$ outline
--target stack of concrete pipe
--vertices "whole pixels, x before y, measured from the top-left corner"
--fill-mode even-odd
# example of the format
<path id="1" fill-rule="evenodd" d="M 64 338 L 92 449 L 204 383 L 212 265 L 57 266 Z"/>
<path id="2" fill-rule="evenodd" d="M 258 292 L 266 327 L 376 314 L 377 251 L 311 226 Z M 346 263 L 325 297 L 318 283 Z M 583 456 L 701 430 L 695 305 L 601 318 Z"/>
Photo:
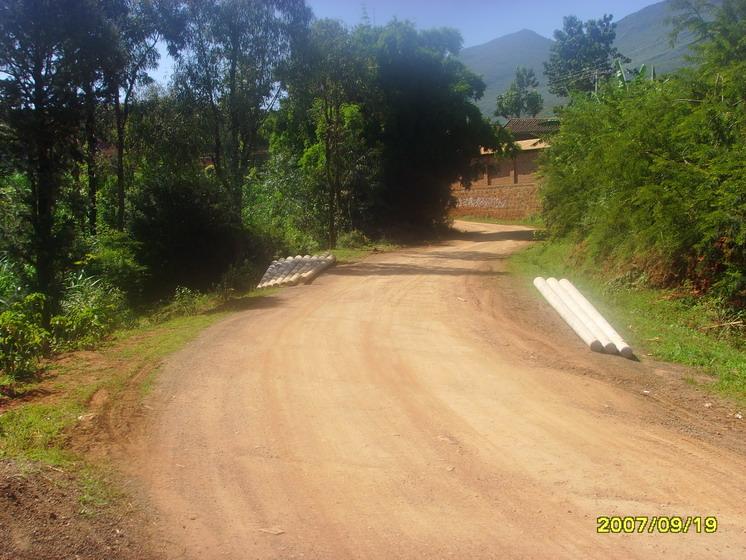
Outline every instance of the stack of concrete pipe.
<path id="1" fill-rule="evenodd" d="M 331 253 L 311 256 L 310 255 L 290 257 L 273 261 L 270 265 L 257 286 L 257 288 L 264 288 L 286 286 L 292 286 L 302 283 L 309 283 L 315 278 L 324 270 L 335 263 L 336 259 Z"/>
<path id="2" fill-rule="evenodd" d="M 545 279 L 541 277 L 536 277 L 533 282 L 535 286 L 548 302 L 591 350 L 611 354 L 620 354 L 626 358 L 634 359 L 634 353 L 630 347 L 587 299 L 566 279 L 557 280 L 553 278 Z"/>

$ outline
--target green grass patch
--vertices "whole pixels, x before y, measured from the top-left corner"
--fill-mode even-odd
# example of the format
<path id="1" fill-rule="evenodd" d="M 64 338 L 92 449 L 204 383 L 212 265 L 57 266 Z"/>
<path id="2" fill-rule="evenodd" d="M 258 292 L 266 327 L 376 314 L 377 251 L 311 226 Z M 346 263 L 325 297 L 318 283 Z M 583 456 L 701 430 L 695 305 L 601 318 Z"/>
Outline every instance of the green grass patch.
<path id="1" fill-rule="evenodd" d="M 9 458 L 30 460 L 58 466 L 68 464 L 74 460 L 74 456 L 64 448 L 64 435 L 66 430 L 76 422 L 78 417 L 83 411 L 83 406 L 73 401 L 50 404 L 30 404 L 11 410 L 0 415 L 0 458 Z"/>
<path id="2" fill-rule="evenodd" d="M 16 385 L 16 392 L 20 395 L 41 389 L 54 392 L 48 402 L 28 402 L 11 408 L 0 415 L 0 458 L 27 460 L 53 465 L 85 464 L 66 447 L 66 435 L 78 421 L 78 417 L 84 414 L 94 394 L 103 388 L 113 400 L 126 388 L 133 375 L 144 370 L 146 374 L 139 383 L 140 394 L 144 397 L 151 389 L 156 379 L 159 365 L 163 358 L 184 346 L 206 328 L 227 315 L 231 310 L 246 308 L 254 298 L 272 295 L 269 291 L 244 293 L 227 301 L 211 296 L 192 314 L 174 317 L 161 322 L 146 318 L 136 327 L 118 331 L 91 357 L 91 353 L 72 353 L 68 359 L 53 361 L 48 365 L 46 374 L 38 380 Z"/>
<path id="3" fill-rule="evenodd" d="M 106 469 L 100 468 L 93 468 L 89 466 L 84 466 L 78 470 L 79 503 L 81 507 L 80 513 L 84 515 L 94 515 L 103 508 L 110 506 L 116 503 L 123 495 L 110 480 Z"/>
<path id="4" fill-rule="evenodd" d="M 713 300 L 688 296 L 672 291 L 627 285 L 605 278 L 574 256 L 572 244 L 563 242 L 543 242 L 517 253 L 510 259 L 510 269 L 534 289 L 531 283 L 535 276 L 567 278 L 577 286 L 631 345 L 638 353 L 650 355 L 658 359 L 696 367 L 713 376 L 713 388 L 739 400 L 746 400 L 746 346 L 741 333 L 710 327 L 723 323 L 723 309 Z"/>

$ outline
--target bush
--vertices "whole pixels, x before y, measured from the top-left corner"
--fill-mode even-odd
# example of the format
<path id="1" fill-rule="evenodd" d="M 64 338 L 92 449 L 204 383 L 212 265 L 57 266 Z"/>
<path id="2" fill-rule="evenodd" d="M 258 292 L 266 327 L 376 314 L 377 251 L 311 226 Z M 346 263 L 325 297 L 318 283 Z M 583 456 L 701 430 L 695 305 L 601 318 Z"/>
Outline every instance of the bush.
<path id="1" fill-rule="evenodd" d="M 159 307 L 152 317 L 156 322 L 165 321 L 178 317 L 189 316 L 197 314 L 209 307 L 211 300 L 209 295 L 200 293 L 187 287 L 179 286 L 175 290 L 173 295 L 168 303 Z"/>
<path id="2" fill-rule="evenodd" d="M 21 285 L 21 281 L 8 257 L 4 256 L 0 258 L 0 309 L 7 309 L 14 303 L 22 299 L 23 293 Z"/>
<path id="3" fill-rule="evenodd" d="M 256 286 L 263 273 L 263 269 L 255 265 L 250 261 L 247 260 L 240 264 L 231 265 L 214 288 L 218 297 L 224 301 L 230 298 L 233 293 L 237 291 L 246 291 L 251 289 Z"/>
<path id="4" fill-rule="evenodd" d="M 37 368 L 39 359 L 46 349 L 48 338 L 48 332 L 41 327 L 42 317 L 42 311 L 45 300 L 44 296 L 38 293 L 34 293 L 25 297 L 22 301 L 14 303 L 6 310 L 0 313 L 0 370 L 11 379 L 17 379 L 34 372 Z"/>
<path id="5" fill-rule="evenodd" d="M 350 248 L 355 249 L 364 247 L 370 244 L 370 239 L 365 234 L 358 230 L 351 230 L 340 234 L 338 240 L 338 246 L 342 248 Z"/>
<path id="6" fill-rule="evenodd" d="M 271 257 L 282 257 L 292 254 L 307 254 L 316 252 L 319 248 L 318 240 L 325 236 L 324 223 L 323 202 L 295 158 L 279 153 L 273 155 L 260 172 L 252 176 L 247 183 L 245 195 L 247 203 L 244 218 L 255 238 L 263 242 L 265 247 L 271 248 Z"/>
<path id="7" fill-rule="evenodd" d="M 141 294 L 147 271 L 146 267 L 138 262 L 136 256 L 140 248 L 140 243 L 132 239 L 127 233 L 116 231 L 104 231 L 98 233 L 93 240 L 91 250 L 85 257 L 81 263 L 86 271 L 125 293 L 132 302 L 137 301 Z"/>
<path id="8" fill-rule="evenodd" d="M 69 276 L 61 306 L 62 313 L 51 319 L 51 327 L 55 348 L 59 350 L 81 348 L 89 348 L 94 346 L 112 332 L 115 328 L 128 320 L 129 314 L 123 292 L 107 283 L 103 279 L 86 275 L 83 271 Z"/>
<path id="9" fill-rule="evenodd" d="M 221 186 L 205 177 L 175 175 L 160 171 L 145 178 L 137 194 L 131 228 L 134 239 L 138 241 L 138 261 L 146 266 L 149 272 L 145 286 L 145 297 L 152 302 L 169 296 L 177 286 L 186 286 L 191 289 L 204 290 L 211 288 L 234 261 L 240 257 L 246 243 L 245 236 L 235 212 L 221 190 Z"/>
<path id="10" fill-rule="evenodd" d="M 562 126 L 543 162 L 545 181 L 542 190 L 545 223 L 554 237 L 569 237 L 584 244 L 588 255 L 621 275 L 634 274 L 658 286 L 690 284 L 695 293 L 710 293 L 736 304 L 746 302 L 746 199 L 744 193 L 746 145 L 746 108 L 716 94 L 717 82 L 695 77 L 680 76 L 659 82 L 642 77 L 630 83 L 610 82 L 595 99 L 576 97 L 562 113 Z"/>

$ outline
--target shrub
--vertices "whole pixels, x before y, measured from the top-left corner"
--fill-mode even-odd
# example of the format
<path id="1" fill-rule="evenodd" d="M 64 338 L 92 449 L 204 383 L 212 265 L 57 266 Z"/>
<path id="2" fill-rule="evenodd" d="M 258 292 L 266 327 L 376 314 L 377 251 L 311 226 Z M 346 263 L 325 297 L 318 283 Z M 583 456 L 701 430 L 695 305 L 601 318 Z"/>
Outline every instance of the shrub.
<path id="1" fill-rule="evenodd" d="M 746 300 L 746 210 L 743 185 L 746 178 L 742 162 L 746 156 L 746 111 L 731 100 L 715 94 L 718 82 L 681 76 L 660 82 L 639 78 L 629 83 L 610 83 L 593 99 L 578 97 L 562 112 L 562 126 L 543 162 L 545 181 L 542 190 L 545 221 L 552 235 L 582 241 L 589 255 L 623 275 L 634 270 L 654 285 L 671 286 L 689 282 L 696 293 L 711 293 L 737 304 Z"/>
<path id="2" fill-rule="evenodd" d="M 175 175 L 159 172 L 147 176 L 137 193 L 131 227 L 133 236 L 138 242 L 138 261 L 146 265 L 149 272 L 144 288 L 146 298 L 151 301 L 168 297 L 177 286 L 187 286 L 192 289 L 207 290 L 215 284 L 231 263 L 241 255 L 246 239 L 236 214 L 219 185 L 204 177 Z"/>
<path id="3" fill-rule="evenodd" d="M 16 272 L 14 267 L 10 260 L 5 255 L 0 258 L 0 309 L 7 309 L 14 303 L 22 299 L 23 293 L 20 279 Z"/>
<path id="4" fill-rule="evenodd" d="M 206 307 L 209 300 L 209 296 L 183 286 L 177 286 L 171 299 L 166 305 L 160 307 L 154 315 L 155 321 L 165 321 L 176 317 L 187 316 L 196 314 Z"/>
<path id="5" fill-rule="evenodd" d="M 245 291 L 254 287 L 258 282 L 261 277 L 262 273 L 261 269 L 247 260 L 240 264 L 231 265 L 221 278 L 215 287 L 215 291 L 219 298 L 226 301 L 235 291 Z"/>
<path id="6" fill-rule="evenodd" d="M 37 368 L 39 359 L 46 349 L 48 338 L 48 332 L 41 327 L 42 317 L 42 311 L 45 300 L 44 296 L 38 293 L 34 293 L 27 296 L 22 300 L 13 304 L 0 314 L 0 370 L 11 379 L 17 379 L 34 372 Z"/>
<path id="7" fill-rule="evenodd" d="M 118 326 L 127 320 L 129 316 L 123 292 L 107 283 L 102 279 L 87 275 L 83 271 L 69 276 L 61 306 L 62 313 L 51 319 L 51 328 L 56 349 L 90 348 L 99 342 Z"/>
<path id="8" fill-rule="evenodd" d="M 140 243 L 132 239 L 127 233 L 116 231 L 104 231 L 98 233 L 93 240 L 91 249 L 81 263 L 86 271 L 127 294 L 130 301 L 137 301 L 141 294 L 147 271 L 146 267 L 138 262 L 136 256 L 140 248 Z"/>
<path id="9" fill-rule="evenodd" d="M 353 230 L 341 233 L 338 239 L 338 246 L 345 248 L 361 248 L 370 244 L 370 239 L 365 234 L 358 230 Z"/>

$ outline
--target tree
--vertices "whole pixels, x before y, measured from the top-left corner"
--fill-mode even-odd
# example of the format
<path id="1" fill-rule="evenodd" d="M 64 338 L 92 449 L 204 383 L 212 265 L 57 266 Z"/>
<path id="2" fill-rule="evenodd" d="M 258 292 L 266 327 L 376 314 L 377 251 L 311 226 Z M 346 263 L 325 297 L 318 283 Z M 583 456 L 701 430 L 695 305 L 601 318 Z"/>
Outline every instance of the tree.
<path id="1" fill-rule="evenodd" d="M 118 30 L 118 65 L 109 69 L 106 76 L 113 101 L 116 132 L 116 229 L 124 230 L 125 220 L 126 179 L 125 170 L 126 131 L 136 87 L 148 84 L 152 81 L 147 71 L 156 68 L 160 55 L 157 48 L 159 42 L 166 41 L 170 55 L 176 55 L 183 39 L 183 15 L 176 0 L 123 0 L 124 6 L 114 17 L 114 23 Z"/>
<path id="2" fill-rule="evenodd" d="M 295 86 L 300 86 L 312 96 L 313 100 L 308 114 L 314 126 L 314 136 L 305 151 L 300 164 L 316 176 L 326 204 L 328 244 L 331 249 L 336 246 L 340 208 L 343 202 L 343 192 L 348 201 L 353 195 L 355 182 L 362 174 L 367 182 L 377 173 L 378 150 L 373 146 L 368 145 L 363 137 L 365 119 L 360 105 L 361 95 L 373 77 L 364 61 L 364 55 L 359 50 L 346 29 L 338 22 L 331 20 L 322 20 L 313 24 L 307 49 L 305 79 Z"/>
<path id="3" fill-rule="evenodd" d="M 591 92 L 596 89 L 599 81 L 613 74 L 615 61 L 627 64 L 631 60 L 619 53 L 613 45 L 616 35 L 616 24 L 612 22 L 613 16 L 608 14 L 597 20 L 589 20 L 583 23 L 576 16 L 566 16 L 563 21 L 563 29 L 554 31 L 555 41 L 551 47 L 549 61 L 544 63 L 545 73 L 548 80 L 550 92 L 567 98 L 572 92 Z"/>
<path id="4" fill-rule="evenodd" d="M 61 258 L 59 233 L 55 229 L 55 210 L 63 184 L 63 176 L 79 157 L 77 137 L 83 117 L 81 91 L 90 81 L 90 70 L 97 65 L 96 54 L 105 50 L 100 30 L 103 23 L 96 3 L 85 0 L 0 0 L 0 109 L 5 127 L 3 135 L 9 145 L 8 151 L 15 168 L 25 174 L 29 184 L 26 203 L 33 228 L 33 251 L 32 262 L 35 269 L 35 289 L 49 295 L 55 294 L 56 268 Z M 49 319 L 51 308 L 47 305 L 45 311 L 45 321 Z"/>
<path id="5" fill-rule="evenodd" d="M 243 204 L 243 186 L 259 143 L 259 129 L 282 92 L 277 88 L 276 73 L 278 66 L 288 59 L 299 36 L 305 31 L 311 15 L 303 0 L 267 0 L 260 2 L 249 0 L 192 0 L 187 3 L 186 49 L 178 57 L 176 84 L 181 95 L 190 99 L 205 110 L 212 136 L 211 150 L 216 173 L 221 183 L 232 198 L 238 221 Z"/>
<path id="6" fill-rule="evenodd" d="M 410 23 L 394 21 L 383 27 L 360 27 L 357 32 L 358 40 L 370 47 L 377 68 L 375 86 L 367 102 L 379 127 L 378 137 L 382 146 L 382 181 L 381 204 L 377 209 L 379 221 L 428 227 L 444 222 L 452 201 L 450 185 L 460 178 L 472 176 L 471 162 L 480 152 L 480 147 L 495 147 L 494 132 L 474 103 L 484 93 L 485 83 L 455 58 L 461 47 L 461 36 L 453 29 L 416 30 Z"/>
<path id="7" fill-rule="evenodd" d="M 496 116 L 505 118 L 520 117 L 525 113 L 533 117 L 540 113 L 543 108 L 543 98 L 536 89 L 539 84 L 537 79 L 533 70 L 522 67 L 516 68 L 516 76 L 506 92 L 497 96 L 497 108 L 495 112 Z"/>
<path id="8" fill-rule="evenodd" d="M 743 38 L 746 31 L 746 0 L 724 0 L 719 8 L 715 4 L 702 0 L 676 0 L 670 8 L 676 13 L 671 19 L 674 25 L 672 37 L 674 41 L 680 33 L 686 30 L 692 32 L 697 40 L 694 46 L 695 53 L 706 70 L 730 68 L 737 67 L 746 60 L 746 46 L 744 46 Z"/>

